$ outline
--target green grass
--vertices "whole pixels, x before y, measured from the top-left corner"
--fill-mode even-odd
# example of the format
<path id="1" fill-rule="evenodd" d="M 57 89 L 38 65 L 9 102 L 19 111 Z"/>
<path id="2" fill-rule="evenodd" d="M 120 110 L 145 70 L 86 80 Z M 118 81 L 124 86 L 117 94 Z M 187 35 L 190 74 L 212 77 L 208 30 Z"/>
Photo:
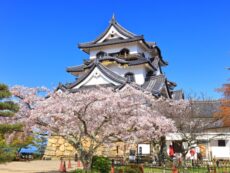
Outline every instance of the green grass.
<path id="1" fill-rule="evenodd" d="M 208 173 L 208 169 L 205 167 L 196 167 L 192 168 L 188 168 L 186 169 L 182 168 L 178 168 L 179 172 L 180 173 Z M 172 168 L 160 168 L 160 167 L 158 168 L 154 167 L 156 168 L 145 167 L 144 169 L 144 173 L 172 173 Z M 216 173 L 230 173 L 230 167 L 219 167 L 221 168 L 216 168 Z M 80 170 L 76 171 L 73 171 L 73 173 L 82 173 L 82 171 Z M 98 171 L 92 170 L 91 173 L 99 173 Z M 123 169 L 124 167 L 122 166 L 120 167 L 114 167 L 116 168 Z M 209 172 L 212 173 L 214 173 L 214 171 Z"/>
<path id="2" fill-rule="evenodd" d="M 207 173 L 208 171 L 208 169 L 203 167 L 204 168 L 188 168 L 186 169 L 182 168 L 178 168 L 179 172 L 182 173 Z M 144 172 L 147 173 L 172 173 L 172 169 L 168 168 L 144 168 Z M 230 167 L 221 167 L 223 168 L 219 167 L 221 168 L 216 168 L 216 173 L 229 173 L 230 171 Z M 211 171 L 211 173 L 213 172 L 215 171 Z"/>

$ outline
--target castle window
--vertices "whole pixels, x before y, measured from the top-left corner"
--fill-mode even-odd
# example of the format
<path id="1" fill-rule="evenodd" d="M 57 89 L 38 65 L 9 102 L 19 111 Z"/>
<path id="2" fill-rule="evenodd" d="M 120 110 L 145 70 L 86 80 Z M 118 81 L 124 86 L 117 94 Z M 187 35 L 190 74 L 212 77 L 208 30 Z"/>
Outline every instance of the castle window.
<path id="1" fill-rule="evenodd" d="M 129 51 L 130 53 L 129 49 L 125 48 L 120 51 L 120 56 L 127 57 L 128 54 L 129 56 Z"/>
<path id="2" fill-rule="evenodd" d="M 126 81 L 130 83 L 131 82 L 135 82 L 135 78 L 133 73 L 129 72 L 125 74 L 125 78 L 128 80 Z"/>
<path id="3" fill-rule="evenodd" d="M 226 145 L 226 144 L 225 140 L 218 140 L 218 146 L 223 147 L 227 146 Z"/>
<path id="4" fill-rule="evenodd" d="M 96 56 L 97 58 L 101 58 L 107 55 L 105 52 L 101 51 L 97 53 Z"/>
<path id="5" fill-rule="evenodd" d="M 145 54 L 143 53 L 142 52 L 142 57 L 144 57 L 145 59 Z"/>

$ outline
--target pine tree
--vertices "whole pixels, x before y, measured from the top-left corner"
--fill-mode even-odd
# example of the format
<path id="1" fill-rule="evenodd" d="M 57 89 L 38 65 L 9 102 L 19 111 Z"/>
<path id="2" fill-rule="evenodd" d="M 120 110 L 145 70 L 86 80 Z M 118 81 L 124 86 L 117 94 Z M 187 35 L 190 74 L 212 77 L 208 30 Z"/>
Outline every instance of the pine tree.
<path id="1" fill-rule="evenodd" d="M 15 153 L 12 153 L 11 150 L 12 144 L 10 144 L 6 142 L 7 136 L 16 131 L 20 131 L 22 129 L 22 125 L 20 124 L 15 124 L 1 123 L 0 126 L 0 162 L 8 161 L 12 159 L 13 158 Z M 10 100 L 11 94 L 6 84 L 0 84 L 0 118 L 4 118 L 14 116 L 17 111 L 19 110 L 19 106 L 17 104 Z"/>
<path id="2" fill-rule="evenodd" d="M 19 110 L 19 106 L 17 104 L 10 100 L 9 99 L 11 96 L 11 94 L 8 88 L 5 84 L 0 84 L 0 117 L 9 117 L 14 116 L 17 111 Z M 12 132 L 16 130 L 20 130 L 21 129 L 21 125 L 15 124 L 0 124 L 0 134 L 1 136 L 7 133 L 8 133 Z"/>

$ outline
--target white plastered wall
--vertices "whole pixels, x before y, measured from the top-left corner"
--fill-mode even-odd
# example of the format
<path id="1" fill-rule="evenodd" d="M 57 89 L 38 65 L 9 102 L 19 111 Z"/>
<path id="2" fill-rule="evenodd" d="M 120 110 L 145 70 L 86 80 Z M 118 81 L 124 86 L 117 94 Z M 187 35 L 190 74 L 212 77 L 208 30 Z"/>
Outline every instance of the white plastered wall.
<path id="1" fill-rule="evenodd" d="M 138 45 L 135 43 L 125 43 L 123 44 L 115 45 L 105 46 L 95 49 L 91 49 L 90 54 L 90 59 L 94 59 L 96 58 L 96 54 L 101 51 L 105 52 L 109 54 L 109 53 L 113 53 L 121 51 L 124 47 L 125 48 L 129 49 L 130 53 L 131 54 L 142 53 L 137 51 L 140 49 L 138 49 Z"/>
<path id="2" fill-rule="evenodd" d="M 119 85 L 119 83 L 118 83 L 114 81 L 113 81 L 106 76 L 96 67 L 95 68 L 86 79 L 81 82 L 81 83 L 74 87 L 74 89 L 77 89 L 81 87 L 82 86 L 100 85 L 109 84 Z"/>
<path id="3" fill-rule="evenodd" d="M 144 65 L 130 66 L 126 67 L 120 66 L 116 64 L 112 64 L 107 66 L 110 70 L 120 75 L 120 76 L 125 77 L 125 74 L 128 72 L 130 72 L 134 74 L 135 78 L 135 82 L 139 85 L 140 85 L 144 84 L 145 80 L 145 78 L 147 71 L 147 67 Z"/>
<path id="4" fill-rule="evenodd" d="M 212 154 L 213 159 L 214 157 L 218 159 L 219 158 L 230 158 L 230 141 L 226 139 L 222 138 L 221 140 L 225 140 L 225 142 L 226 146 L 218 146 L 218 140 L 211 140 L 210 143 L 210 148 L 211 146 L 210 150 Z"/>

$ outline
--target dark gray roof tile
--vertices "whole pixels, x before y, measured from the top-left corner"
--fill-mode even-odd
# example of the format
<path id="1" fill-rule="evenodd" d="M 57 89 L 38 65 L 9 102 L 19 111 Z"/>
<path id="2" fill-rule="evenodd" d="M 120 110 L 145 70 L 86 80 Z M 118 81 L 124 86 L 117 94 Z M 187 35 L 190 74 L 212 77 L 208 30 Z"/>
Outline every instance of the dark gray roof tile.
<path id="1" fill-rule="evenodd" d="M 143 40 L 143 36 L 134 36 L 136 37 L 125 39 L 111 39 L 105 42 L 99 43 L 90 42 L 86 43 L 79 44 L 78 47 L 83 49 L 86 48 L 90 48 L 104 46 L 117 44 L 126 43 L 132 42 L 136 41 Z"/>
<path id="2" fill-rule="evenodd" d="M 155 68 L 149 60 L 145 58 L 140 56 L 136 59 L 130 60 L 131 59 L 127 60 L 126 60 L 122 58 L 109 56 L 106 56 L 99 58 L 98 61 L 101 62 L 108 60 L 109 61 L 114 61 L 121 64 L 126 64 L 130 66 L 138 65 L 148 63 L 154 70 Z M 87 64 L 88 65 L 84 64 L 79 66 L 68 67 L 67 70 L 67 72 L 71 72 L 69 73 L 76 72 L 83 72 L 87 69 L 90 69 L 93 65 L 96 62 L 94 61 L 91 62 Z M 135 55 L 137 54 L 133 55 L 133 56 L 137 56 Z M 131 56 L 130 54 L 130 56 L 129 59 Z"/>
<path id="3" fill-rule="evenodd" d="M 71 73 L 72 72 L 84 72 L 86 68 L 87 69 L 88 69 L 92 67 L 93 66 L 93 62 L 91 61 L 85 61 L 84 64 L 77 66 L 67 67 L 67 70 L 66 71 Z"/>
<path id="4" fill-rule="evenodd" d="M 148 79 L 150 80 L 148 80 L 144 83 L 142 87 L 146 90 L 151 92 L 154 93 L 160 93 L 161 91 L 161 90 L 165 84 L 165 82 L 166 80 L 164 75 L 159 75 L 157 76 L 153 76 Z"/>

